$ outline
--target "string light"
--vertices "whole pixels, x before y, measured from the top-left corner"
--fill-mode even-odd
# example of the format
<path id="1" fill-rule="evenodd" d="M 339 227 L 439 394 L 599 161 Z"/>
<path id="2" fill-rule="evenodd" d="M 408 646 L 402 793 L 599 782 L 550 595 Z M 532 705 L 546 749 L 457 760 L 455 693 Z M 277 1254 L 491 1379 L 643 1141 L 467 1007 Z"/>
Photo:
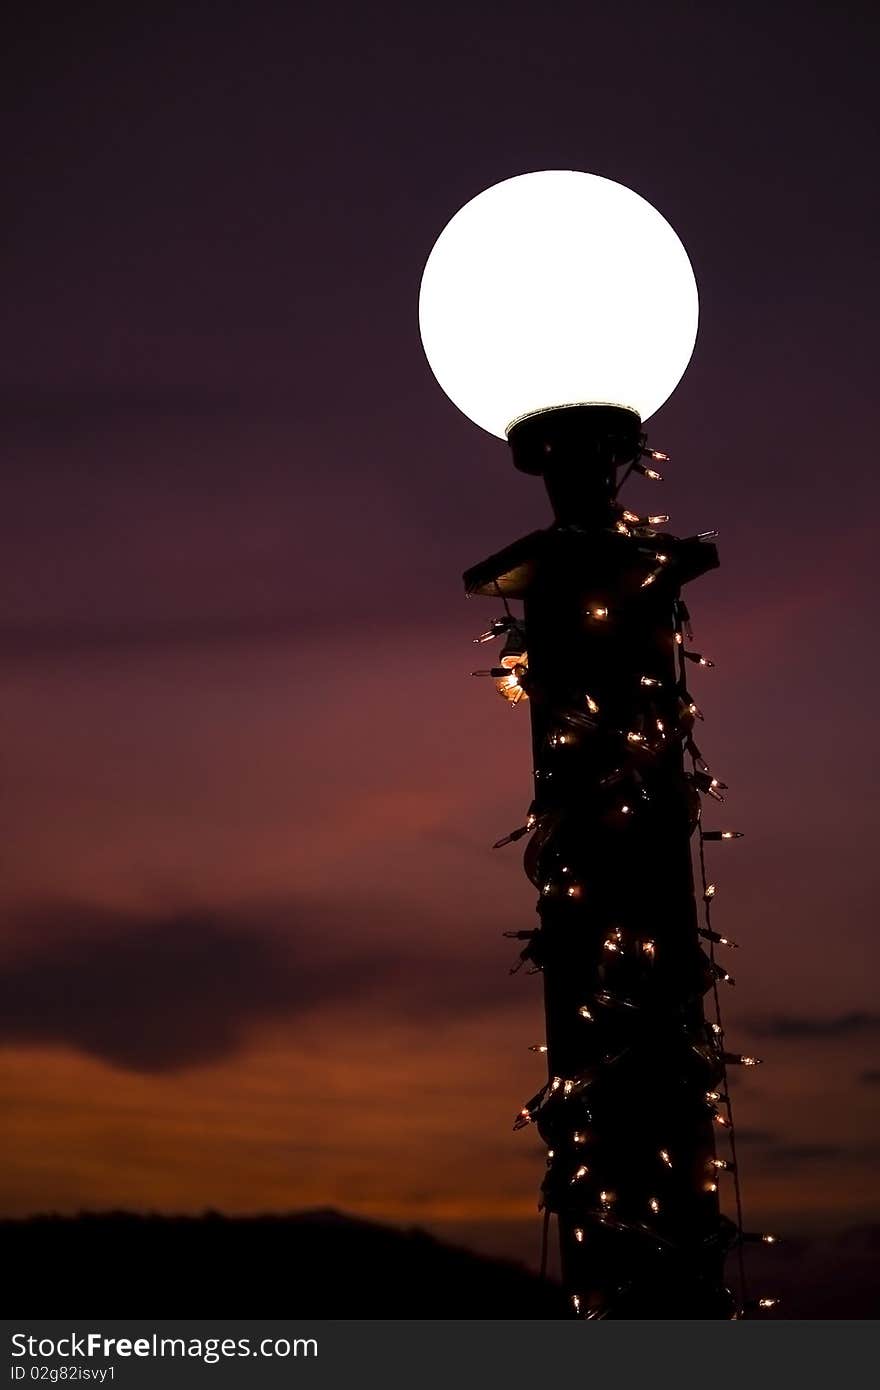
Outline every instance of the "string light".
<path id="1" fill-rule="evenodd" d="M 715 662 L 709 659 L 697 652 L 686 650 L 683 654 L 686 659 L 706 668 L 714 668 Z"/>
<path id="2" fill-rule="evenodd" d="M 653 449 L 643 446 L 642 449 L 642 457 L 646 457 L 656 462 L 668 462 L 670 458 L 668 454 L 659 450 Z"/>
<path id="3" fill-rule="evenodd" d="M 699 928 L 698 933 L 702 938 L 710 941 L 710 942 L 734 949 L 738 949 L 738 943 L 729 938 L 710 929 L 704 928 Z"/>
<path id="4" fill-rule="evenodd" d="M 655 469 L 648 467 L 637 461 L 633 466 L 634 470 L 646 478 L 652 481 L 659 482 L 663 482 L 663 475 Z"/>
<path id="5" fill-rule="evenodd" d="M 705 841 L 712 841 L 712 842 L 733 840 L 744 837 L 744 832 L 728 830 L 723 831 L 717 830 L 712 831 L 703 831 L 701 838 Z"/>

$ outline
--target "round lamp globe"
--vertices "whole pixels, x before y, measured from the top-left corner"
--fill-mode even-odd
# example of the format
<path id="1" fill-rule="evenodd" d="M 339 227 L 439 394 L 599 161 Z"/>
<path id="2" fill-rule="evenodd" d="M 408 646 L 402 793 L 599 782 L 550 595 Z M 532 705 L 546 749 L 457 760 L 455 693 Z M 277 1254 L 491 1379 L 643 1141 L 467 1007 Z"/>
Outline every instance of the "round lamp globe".
<path id="1" fill-rule="evenodd" d="M 646 421 L 671 395 L 692 356 L 698 325 L 698 292 L 685 247 L 667 221 L 641 196 L 612 180 L 579 171 L 551 170 L 520 175 L 495 184 L 464 205 L 447 224 L 430 253 L 422 277 L 419 308 L 421 338 L 428 361 L 444 392 L 469 419 L 502 439 L 514 423 L 538 412 L 576 405 L 609 404 L 629 408 Z"/>

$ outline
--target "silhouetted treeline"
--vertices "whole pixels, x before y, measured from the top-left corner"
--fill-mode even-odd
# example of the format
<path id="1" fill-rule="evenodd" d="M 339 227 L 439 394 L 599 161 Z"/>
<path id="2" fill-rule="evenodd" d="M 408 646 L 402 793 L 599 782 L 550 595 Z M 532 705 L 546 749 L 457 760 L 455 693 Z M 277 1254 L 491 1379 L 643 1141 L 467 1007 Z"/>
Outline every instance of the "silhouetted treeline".
<path id="1" fill-rule="evenodd" d="M 126 1213 L 84 1214 L 76 1218 L 41 1216 L 0 1222 L 5 1267 L 11 1287 L 7 1316 L 204 1317 L 433 1318 L 557 1318 L 565 1315 L 559 1289 L 512 1263 L 491 1260 L 445 1244 L 418 1230 L 404 1231 L 324 1211 L 296 1215 L 234 1218 L 211 1214 L 200 1217 L 140 1216 Z"/>

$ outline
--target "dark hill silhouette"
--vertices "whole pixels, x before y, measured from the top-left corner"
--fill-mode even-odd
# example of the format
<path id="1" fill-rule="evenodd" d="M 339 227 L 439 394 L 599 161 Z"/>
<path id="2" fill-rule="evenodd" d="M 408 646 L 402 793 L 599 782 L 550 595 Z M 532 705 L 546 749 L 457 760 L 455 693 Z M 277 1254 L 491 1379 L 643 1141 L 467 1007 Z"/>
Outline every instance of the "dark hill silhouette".
<path id="1" fill-rule="evenodd" d="M 452 1318 L 558 1318 L 565 1315 L 560 1289 L 513 1263 L 492 1260 L 443 1243 L 418 1229 L 400 1230 L 325 1210 L 296 1214 L 237 1218 L 209 1213 L 201 1217 L 137 1215 L 120 1212 L 63 1217 L 49 1215 L 0 1222 L 5 1264 L 12 1286 L 7 1304 L 8 1316 L 201 1317 Z"/>

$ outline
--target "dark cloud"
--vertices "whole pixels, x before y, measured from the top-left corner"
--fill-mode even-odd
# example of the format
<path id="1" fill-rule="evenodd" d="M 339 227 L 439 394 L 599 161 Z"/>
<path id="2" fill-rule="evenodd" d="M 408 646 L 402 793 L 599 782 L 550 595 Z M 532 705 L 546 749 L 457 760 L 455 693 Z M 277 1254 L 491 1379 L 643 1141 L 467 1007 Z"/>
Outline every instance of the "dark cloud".
<path id="1" fill-rule="evenodd" d="M 831 1016 L 779 1016 L 775 1018 L 752 1020 L 748 1026 L 753 1035 L 761 1037 L 801 1040 L 847 1038 L 858 1035 L 880 1031 L 880 1013 L 853 1011 Z"/>
<path id="2" fill-rule="evenodd" d="M 219 1059 L 238 1049 L 248 1028 L 258 1020 L 291 1019 L 331 1000 L 357 995 L 373 978 L 379 962 L 362 953 L 335 958 L 318 949 L 296 919 L 283 935 L 273 923 L 182 913 L 147 920 L 97 909 L 65 907 L 29 920 L 27 948 L 4 962 L 0 1035 L 7 1042 L 64 1044 L 138 1072 L 166 1072 Z"/>
<path id="3" fill-rule="evenodd" d="M 262 1021 L 293 1020 L 338 1001 L 370 999 L 396 1017 L 417 1021 L 503 1006 L 513 997 L 506 988 L 504 952 L 471 952 L 465 961 L 454 944 L 439 952 L 431 944 L 425 954 L 365 946 L 377 908 L 357 910 L 362 939 L 355 943 L 349 919 L 300 906 L 259 908 L 241 915 L 179 911 L 148 918 L 73 904 L 44 910 L 16 923 L 15 944 L 0 962 L 0 1042 L 66 1045 L 136 1072 L 163 1073 L 217 1061 L 243 1048 L 250 1030 Z"/>
<path id="4" fill-rule="evenodd" d="M 842 1146 L 830 1144 L 814 1143 L 804 1143 L 800 1144 L 776 1144 L 769 1146 L 772 1157 L 788 1163 L 796 1163 L 822 1159 L 838 1158 L 846 1152 Z"/>

